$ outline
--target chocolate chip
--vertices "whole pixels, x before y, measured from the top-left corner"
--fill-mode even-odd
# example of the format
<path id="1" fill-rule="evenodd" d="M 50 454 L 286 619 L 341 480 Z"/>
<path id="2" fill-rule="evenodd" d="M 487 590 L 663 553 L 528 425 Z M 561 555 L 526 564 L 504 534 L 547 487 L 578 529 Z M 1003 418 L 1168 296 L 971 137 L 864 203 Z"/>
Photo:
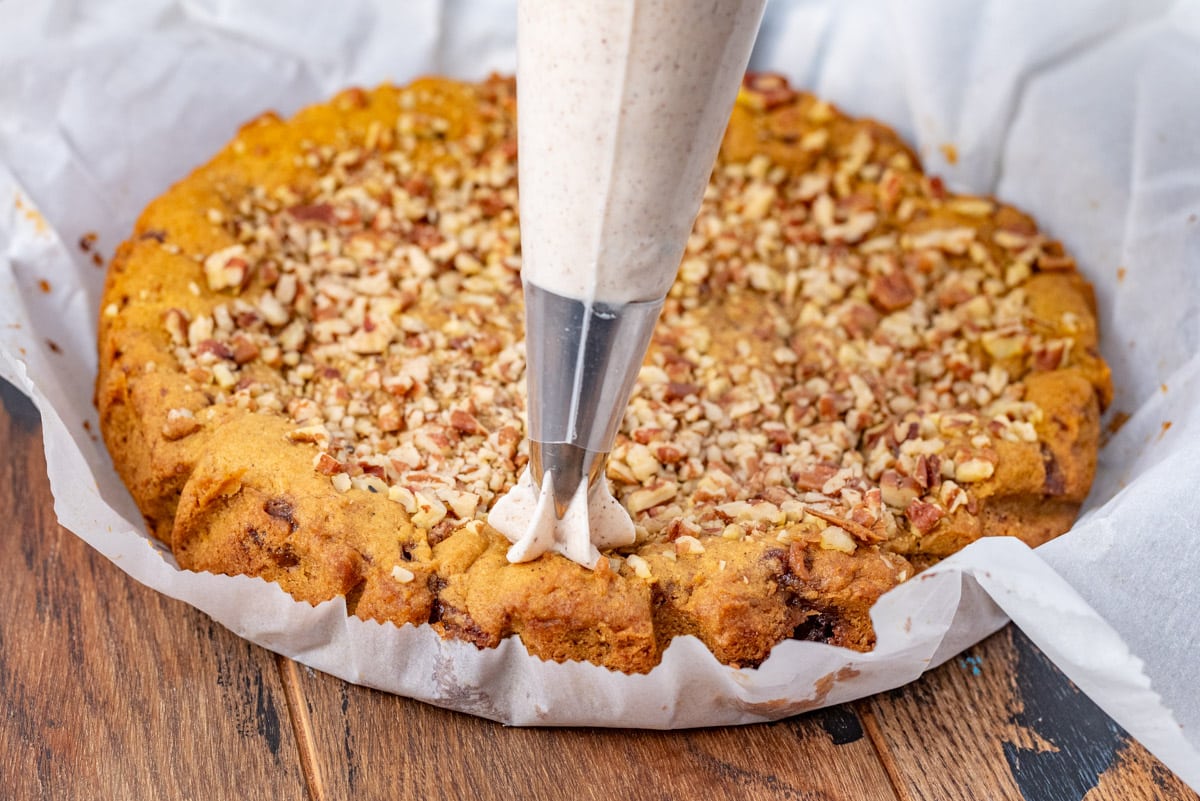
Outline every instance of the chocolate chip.
<path id="1" fill-rule="evenodd" d="M 291 531 L 295 531 L 298 525 L 294 518 L 294 508 L 290 502 L 284 498 L 273 498 L 266 501 L 264 505 L 264 511 L 273 518 L 281 520 L 287 523 Z"/>
<path id="2" fill-rule="evenodd" d="M 791 639 L 818 642 L 830 642 L 835 636 L 836 617 L 825 612 L 818 612 L 811 615 L 793 630 Z"/>
<path id="3" fill-rule="evenodd" d="M 269 550 L 269 555 L 276 565 L 282 568 L 289 568 L 294 567 L 300 563 L 300 560 L 291 547 L 285 545 L 283 548 Z"/>

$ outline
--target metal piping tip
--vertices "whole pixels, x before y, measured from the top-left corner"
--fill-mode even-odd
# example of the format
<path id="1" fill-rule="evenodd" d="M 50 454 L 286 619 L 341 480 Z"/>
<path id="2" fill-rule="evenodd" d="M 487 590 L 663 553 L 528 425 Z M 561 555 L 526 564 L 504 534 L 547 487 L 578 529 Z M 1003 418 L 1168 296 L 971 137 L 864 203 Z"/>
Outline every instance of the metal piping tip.
<path id="1" fill-rule="evenodd" d="M 524 285 L 526 316 L 528 411 L 531 479 L 540 493 L 546 475 L 551 474 L 556 517 L 561 520 L 582 482 L 589 490 L 600 481 L 662 305 L 662 300 L 607 304 L 558 296 L 527 281 Z"/>
<path id="2" fill-rule="evenodd" d="M 553 475 L 553 488 L 556 516 L 560 521 L 582 482 L 590 490 L 602 477 L 608 453 L 593 451 L 568 443 L 549 443 L 530 441 L 530 474 L 536 487 L 540 492 L 546 474 Z"/>

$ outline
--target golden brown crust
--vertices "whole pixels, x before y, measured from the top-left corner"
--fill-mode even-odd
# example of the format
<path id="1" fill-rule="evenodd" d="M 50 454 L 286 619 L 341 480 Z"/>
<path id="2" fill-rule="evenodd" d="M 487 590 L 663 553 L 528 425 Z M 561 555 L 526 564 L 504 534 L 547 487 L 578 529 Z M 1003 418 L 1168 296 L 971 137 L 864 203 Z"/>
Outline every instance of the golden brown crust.
<path id="1" fill-rule="evenodd" d="M 583 659 L 628 670 L 653 664 L 657 657 L 653 626 L 647 614 L 651 600 L 646 584 L 628 580 L 607 569 L 607 560 L 597 572 L 584 571 L 564 559 L 542 559 L 512 566 L 505 557 L 508 543 L 477 526 L 464 527 L 435 548 L 439 577 L 437 625 L 446 634 L 484 646 L 494 646 L 511 633 L 519 633 L 530 651 L 550 660 Z"/>
<path id="2" fill-rule="evenodd" d="M 513 90 L 503 78 L 473 85 L 428 78 L 402 89 L 350 90 L 285 122 L 270 113 L 248 123 L 219 155 L 150 205 L 112 262 L 102 303 L 96 397 L 106 444 L 151 529 L 188 569 L 260 576 L 311 603 L 344 594 L 352 614 L 398 624 L 432 622 L 446 635 L 489 647 L 514 634 L 543 659 L 585 659 L 623 671 L 648 671 L 674 636 L 694 634 L 728 665 L 755 665 L 788 636 L 871 648 L 870 606 L 886 590 L 983 535 L 1012 535 L 1037 545 L 1069 528 L 1095 473 L 1099 410 L 1112 398 L 1108 369 L 1098 355 L 1094 297 L 1069 256 L 1022 212 L 990 199 L 953 196 L 920 172 L 915 155 L 885 125 L 850 118 L 774 76 L 749 76 L 734 111 L 711 188 L 610 464 L 608 477 L 639 525 L 639 542 L 590 571 L 554 555 L 521 566 L 507 563 L 505 540 L 485 524 L 486 509 L 524 467 Z"/>

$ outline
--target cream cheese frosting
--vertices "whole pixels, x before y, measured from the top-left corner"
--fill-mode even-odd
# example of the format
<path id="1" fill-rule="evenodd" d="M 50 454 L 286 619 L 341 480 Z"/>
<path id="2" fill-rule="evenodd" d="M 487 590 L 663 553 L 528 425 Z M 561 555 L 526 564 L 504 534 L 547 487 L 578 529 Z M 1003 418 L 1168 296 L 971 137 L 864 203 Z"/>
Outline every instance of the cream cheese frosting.
<path id="1" fill-rule="evenodd" d="M 517 485 L 496 503 L 489 516 L 489 523 L 514 543 L 507 553 L 508 560 L 515 563 L 529 561 L 547 552 L 557 553 L 587 567 L 594 567 L 601 557 L 600 550 L 631 545 L 635 540 L 635 528 L 627 512 L 612 495 L 606 481 L 602 479 L 590 485 L 580 483 L 561 517 L 556 513 L 552 474 L 548 473 L 539 487 L 535 486 L 530 472 L 527 468 L 520 477 Z"/>

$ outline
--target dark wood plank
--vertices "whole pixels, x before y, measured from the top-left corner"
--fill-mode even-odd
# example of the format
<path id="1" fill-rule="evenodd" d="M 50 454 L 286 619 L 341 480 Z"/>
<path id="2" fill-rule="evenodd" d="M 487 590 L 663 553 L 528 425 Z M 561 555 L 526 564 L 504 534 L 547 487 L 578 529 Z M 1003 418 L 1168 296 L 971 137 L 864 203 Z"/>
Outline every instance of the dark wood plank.
<path id="1" fill-rule="evenodd" d="M 301 666 L 294 674 L 304 698 L 321 785 L 319 800 L 355 797 L 406 799 L 573 799 L 594 801 L 703 798 L 707 801 L 774 799 L 802 799 L 808 801 L 886 801 L 897 798 L 851 707 L 825 710 L 778 723 L 743 727 L 672 732 L 589 729 L 514 729 L 349 684 Z"/>
<path id="2" fill-rule="evenodd" d="M 1005 801 L 1197 801 L 1199 797 L 1066 679 L 1017 628 L 1010 626 L 910 686 L 858 703 L 863 719 L 905 801 L 985 798 Z"/>
<path id="3" fill-rule="evenodd" d="M 274 656 L 233 636 L 201 613 L 139 585 L 73 535 L 58 526 L 53 515 L 36 410 L 9 385 L 0 381 L 0 510 L 4 520 L 0 559 L 7 572 L 0 590 L 0 702 L 0 797 L 16 799 L 302 799 L 307 795 Z"/>

